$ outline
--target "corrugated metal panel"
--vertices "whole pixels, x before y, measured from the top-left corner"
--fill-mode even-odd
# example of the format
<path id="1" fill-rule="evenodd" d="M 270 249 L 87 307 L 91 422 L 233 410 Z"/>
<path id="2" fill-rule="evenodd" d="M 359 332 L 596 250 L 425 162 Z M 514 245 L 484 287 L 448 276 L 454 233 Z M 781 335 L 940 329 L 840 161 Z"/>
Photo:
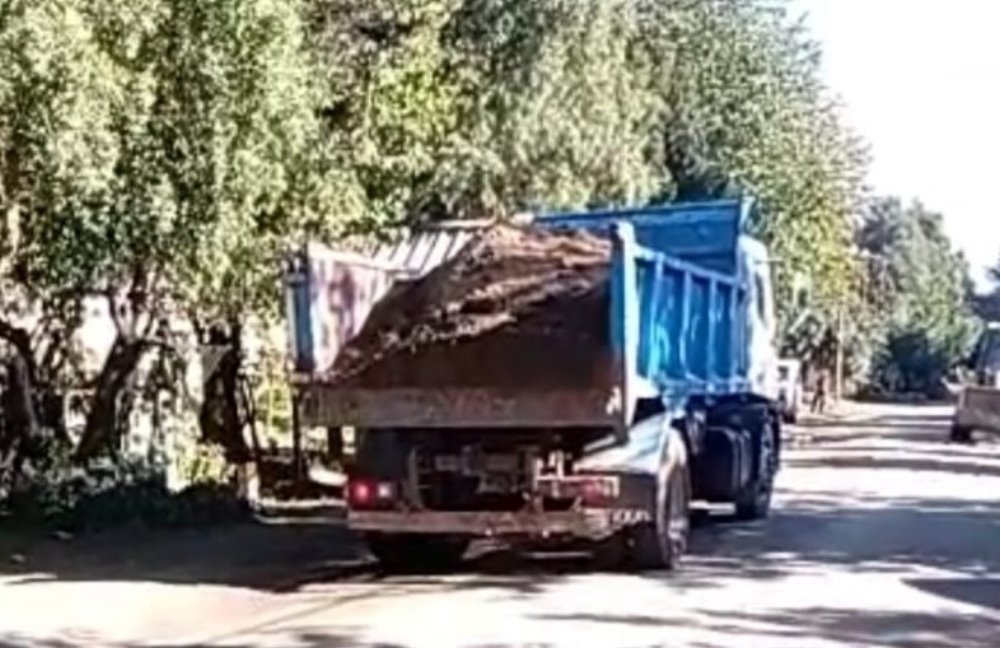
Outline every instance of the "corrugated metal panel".
<path id="1" fill-rule="evenodd" d="M 371 257 L 380 262 L 397 267 L 416 276 L 422 276 L 457 255 L 477 233 L 489 227 L 494 221 L 449 221 L 425 227 L 386 243 L 375 246 L 370 253 Z"/>
<path id="2" fill-rule="evenodd" d="M 335 249 L 316 244 L 309 245 L 304 256 L 297 257 L 288 276 L 289 290 L 287 308 L 296 369 L 301 372 L 323 374 L 331 369 L 340 350 L 346 342 L 359 333 L 376 302 L 388 292 L 395 281 L 421 277 L 458 254 L 476 234 L 491 224 L 484 221 L 443 223 L 408 234 L 401 234 L 397 240 L 369 247 L 367 254 Z"/>

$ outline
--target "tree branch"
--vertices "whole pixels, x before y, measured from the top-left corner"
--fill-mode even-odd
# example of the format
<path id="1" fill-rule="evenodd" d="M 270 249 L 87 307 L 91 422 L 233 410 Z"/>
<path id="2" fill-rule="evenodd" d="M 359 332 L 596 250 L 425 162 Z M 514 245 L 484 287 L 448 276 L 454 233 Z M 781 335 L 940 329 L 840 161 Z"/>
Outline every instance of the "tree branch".
<path id="1" fill-rule="evenodd" d="M 13 325 L 0 317 L 0 339 L 7 341 L 23 359 L 26 362 L 33 377 L 35 376 L 36 367 L 31 342 L 31 337 L 28 331 L 23 328 Z"/>

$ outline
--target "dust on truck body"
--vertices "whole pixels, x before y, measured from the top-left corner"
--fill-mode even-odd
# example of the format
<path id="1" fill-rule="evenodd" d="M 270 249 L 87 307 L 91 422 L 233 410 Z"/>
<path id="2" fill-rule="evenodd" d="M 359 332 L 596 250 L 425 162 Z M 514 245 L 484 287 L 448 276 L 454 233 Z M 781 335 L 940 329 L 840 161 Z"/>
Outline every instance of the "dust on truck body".
<path id="1" fill-rule="evenodd" d="M 606 333 L 597 343 L 603 369 L 561 384 L 534 384 L 532 374 L 553 360 L 535 345 L 527 359 L 514 347 L 505 352 L 524 377 L 517 385 L 483 386 L 474 368 L 453 384 L 423 384 L 417 374 L 408 385 L 371 388 L 342 385 L 325 377 L 341 346 L 349 343 L 378 301 L 391 291 L 403 291 L 434 267 L 456 254 L 480 226 L 443 225 L 365 258 L 312 246 L 296 258 L 289 280 L 288 299 L 297 369 L 294 380 L 303 425 L 354 430 L 358 445 L 348 467 L 348 525 L 365 535 L 376 558 L 393 565 L 458 559 L 471 539 L 486 536 L 561 546 L 578 545 L 611 562 L 643 568 L 673 567 L 687 543 L 691 500 L 733 504 L 739 518 L 766 517 L 780 454 L 779 414 L 775 404 L 777 359 L 773 349 L 773 304 L 767 248 L 742 232 L 752 204 L 748 201 L 723 201 L 623 210 L 543 215 L 528 225 L 548 231 L 581 230 L 610 240 L 605 307 Z"/>

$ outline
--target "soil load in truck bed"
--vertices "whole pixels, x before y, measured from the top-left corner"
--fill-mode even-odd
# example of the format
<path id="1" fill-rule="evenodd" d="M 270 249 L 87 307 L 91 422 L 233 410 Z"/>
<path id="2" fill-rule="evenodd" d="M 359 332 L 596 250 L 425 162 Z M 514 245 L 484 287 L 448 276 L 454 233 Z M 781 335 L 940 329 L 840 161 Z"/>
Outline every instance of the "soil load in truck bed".
<path id="1" fill-rule="evenodd" d="M 498 224 L 484 231 L 456 256 L 421 279 L 397 284 L 375 307 L 360 333 L 341 351 L 330 377 L 334 384 L 354 388 L 433 388 L 466 387 L 578 389 L 607 383 L 610 370 L 608 284 L 610 246 L 606 241 L 582 232 L 560 232 Z"/>

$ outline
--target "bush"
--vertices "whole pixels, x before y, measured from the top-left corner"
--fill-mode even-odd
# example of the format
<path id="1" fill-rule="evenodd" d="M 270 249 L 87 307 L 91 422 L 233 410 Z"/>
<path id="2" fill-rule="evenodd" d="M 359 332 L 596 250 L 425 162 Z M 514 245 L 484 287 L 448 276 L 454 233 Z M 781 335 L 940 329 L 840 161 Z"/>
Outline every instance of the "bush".
<path id="1" fill-rule="evenodd" d="M 220 485 L 232 483 L 234 476 L 234 468 L 226 461 L 225 452 L 221 446 L 202 443 L 194 439 L 190 439 L 187 443 L 176 445 L 174 449 L 174 463 L 176 484 L 182 489 L 193 485 Z"/>
<path id="2" fill-rule="evenodd" d="M 228 523 L 245 519 L 250 513 L 249 507 L 236 496 L 229 485 L 205 480 L 190 485 L 176 493 L 169 490 L 163 472 L 140 462 L 120 462 L 91 466 L 84 468 L 65 465 L 57 469 L 30 474 L 12 489 L 6 498 L 5 506 L 8 522 L 18 525 L 61 529 L 80 532 L 101 530 L 133 524 L 151 527 L 181 527 Z"/>
<path id="3" fill-rule="evenodd" d="M 915 393 L 934 398 L 948 395 L 944 388 L 945 380 L 956 362 L 961 359 L 965 346 L 962 339 L 936 337 L 926 330 L 911 329 L 890 331 L 884 347 L 876 360 L 873 370 L 874 381 L 880 388 L 893 393 Z"/>

